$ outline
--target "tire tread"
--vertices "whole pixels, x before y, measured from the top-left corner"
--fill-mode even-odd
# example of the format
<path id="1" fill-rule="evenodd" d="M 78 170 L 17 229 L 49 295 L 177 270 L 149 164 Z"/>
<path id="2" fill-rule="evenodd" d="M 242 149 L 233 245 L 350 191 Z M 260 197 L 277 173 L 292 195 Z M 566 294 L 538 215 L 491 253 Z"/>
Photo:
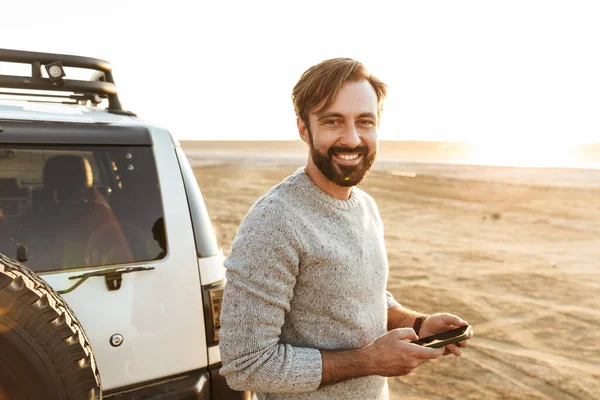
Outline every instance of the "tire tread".
<path id="1" fill-rule="evenodd" d="M 30 334 L 49 356 L 62 378 L 70 400 L 96 400 L 102 398 L 100 376 L 90 342 L 75 315 L 61 296 L 55 291 L 39 276 L 25 266 L 0 253 L 0 311 Z"/>

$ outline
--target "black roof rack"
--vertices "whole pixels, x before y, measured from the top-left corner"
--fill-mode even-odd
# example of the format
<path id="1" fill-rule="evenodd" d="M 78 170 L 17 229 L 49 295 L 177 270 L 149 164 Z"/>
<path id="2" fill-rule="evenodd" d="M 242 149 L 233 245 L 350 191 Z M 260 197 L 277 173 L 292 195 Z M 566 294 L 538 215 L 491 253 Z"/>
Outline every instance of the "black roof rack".
<path id="1" fill-rule="evenodd" d="M 61 97 L 71 100 L 68 104 L 90 101 L 94 105 L 99 104 L 104 97 L 108 99 L 108 111 L 112 113 L 135 116 L 132 112 L 123 110 L 117 94 L 117 89 L 112 74 L 112 68 L 109 62 L 93 58 L 70 55 L 5 49 L 0 49 L 0 62 L 31 64 L 31 76 L 22 76 L 0 75 L 0 87 L 4 88 L 43 91 L 51 91 L 72 92 L 74 95 L 44 95 L 27 93 L 11 92 L 10 95 L 17 96 L 48 97 Z M 75 80 L 63 79 L 62 66 L 69 67 L 90 69 L 96 71 L 90 80 Z M 42 66 L 48 68 L 51 64 L 60 66 L 62 75 L 54 79 L 42 77 Z M 10 94 L 5 92 L 1 94 Z"/>

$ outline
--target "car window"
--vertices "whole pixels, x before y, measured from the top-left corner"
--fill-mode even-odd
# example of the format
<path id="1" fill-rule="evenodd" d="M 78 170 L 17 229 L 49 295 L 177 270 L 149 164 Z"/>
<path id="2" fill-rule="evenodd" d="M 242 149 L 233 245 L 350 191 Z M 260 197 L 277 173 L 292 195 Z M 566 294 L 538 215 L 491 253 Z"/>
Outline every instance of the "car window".
<path id="1" fill-rule="evenodd" d="M 0 252 L 16 259 L 26 248 L 28 259 L 25 264 L 36 272 L 67 269 L 132 263 L 165 258 L 167 248 L 164 227 L 164 218 L 157 172 L 150 146 L 19 146 L 1 145 L 0 150 Z"/>
<path id="2" fill-rule="evenodd" d="M 189 163 L 181 147 L 176 147 L 176 153 L 179 161 L 190 209 L 198 257 L 209 257 L 219 254 L 220 248 L 203 198 L 192 168 Z"/>

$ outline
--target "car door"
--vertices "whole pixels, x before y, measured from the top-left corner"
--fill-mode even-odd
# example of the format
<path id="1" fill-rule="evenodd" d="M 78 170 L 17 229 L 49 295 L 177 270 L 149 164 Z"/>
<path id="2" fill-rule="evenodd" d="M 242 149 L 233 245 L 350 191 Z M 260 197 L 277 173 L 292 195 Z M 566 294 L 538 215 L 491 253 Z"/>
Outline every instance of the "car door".
<path id="1" fill-rule="evenodd" d="M 92 344 L 105 390 L 130 386 L 208 367 L 202 296 L 194 236 L 186 194 L 172 140 L 166 131 L 132 127 L 64 125 L 51 142 L 53 126 L 29 123 L 20 126 L 19 144 L 11 143 L 8 134 L 0 144 L 0 150 L 12 156 L 0 161 L 0 175 L 6 185 L 16 186 L 11 197 L 0 195 L 0 205 L 5 204 L 0 227 L 8 239 L 0 241 L 0 251 L 14 258 L 21 255 L 21 261 L 42 276 L 55 290 L 59 291 L 80 320 Z"/>

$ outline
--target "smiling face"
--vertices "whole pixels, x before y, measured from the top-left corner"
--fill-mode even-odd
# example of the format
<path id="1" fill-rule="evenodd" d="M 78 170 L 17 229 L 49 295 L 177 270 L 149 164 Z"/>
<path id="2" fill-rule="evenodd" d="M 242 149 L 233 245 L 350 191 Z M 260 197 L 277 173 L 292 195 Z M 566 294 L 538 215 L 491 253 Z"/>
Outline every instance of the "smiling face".
<path id="1" fill-rule="evenodd" d="M 360 184 L 375 161 L 378 144 L 377 138 L 378 114 L 378 107 L 377 96 L 371 84 L 365 80 L 354 82 L 350 81 L 343 84 L 331 105 L 326 109 L 319 112 L 311 112 L 308 117 L 308 126 L 304 125 L 304 121 L 298 120 L 301 136 L 310 146 L 310 152 L 309 165 L 311 161 L 325 177 L 333 184 L 343 187 L 351 187 Z"/>

